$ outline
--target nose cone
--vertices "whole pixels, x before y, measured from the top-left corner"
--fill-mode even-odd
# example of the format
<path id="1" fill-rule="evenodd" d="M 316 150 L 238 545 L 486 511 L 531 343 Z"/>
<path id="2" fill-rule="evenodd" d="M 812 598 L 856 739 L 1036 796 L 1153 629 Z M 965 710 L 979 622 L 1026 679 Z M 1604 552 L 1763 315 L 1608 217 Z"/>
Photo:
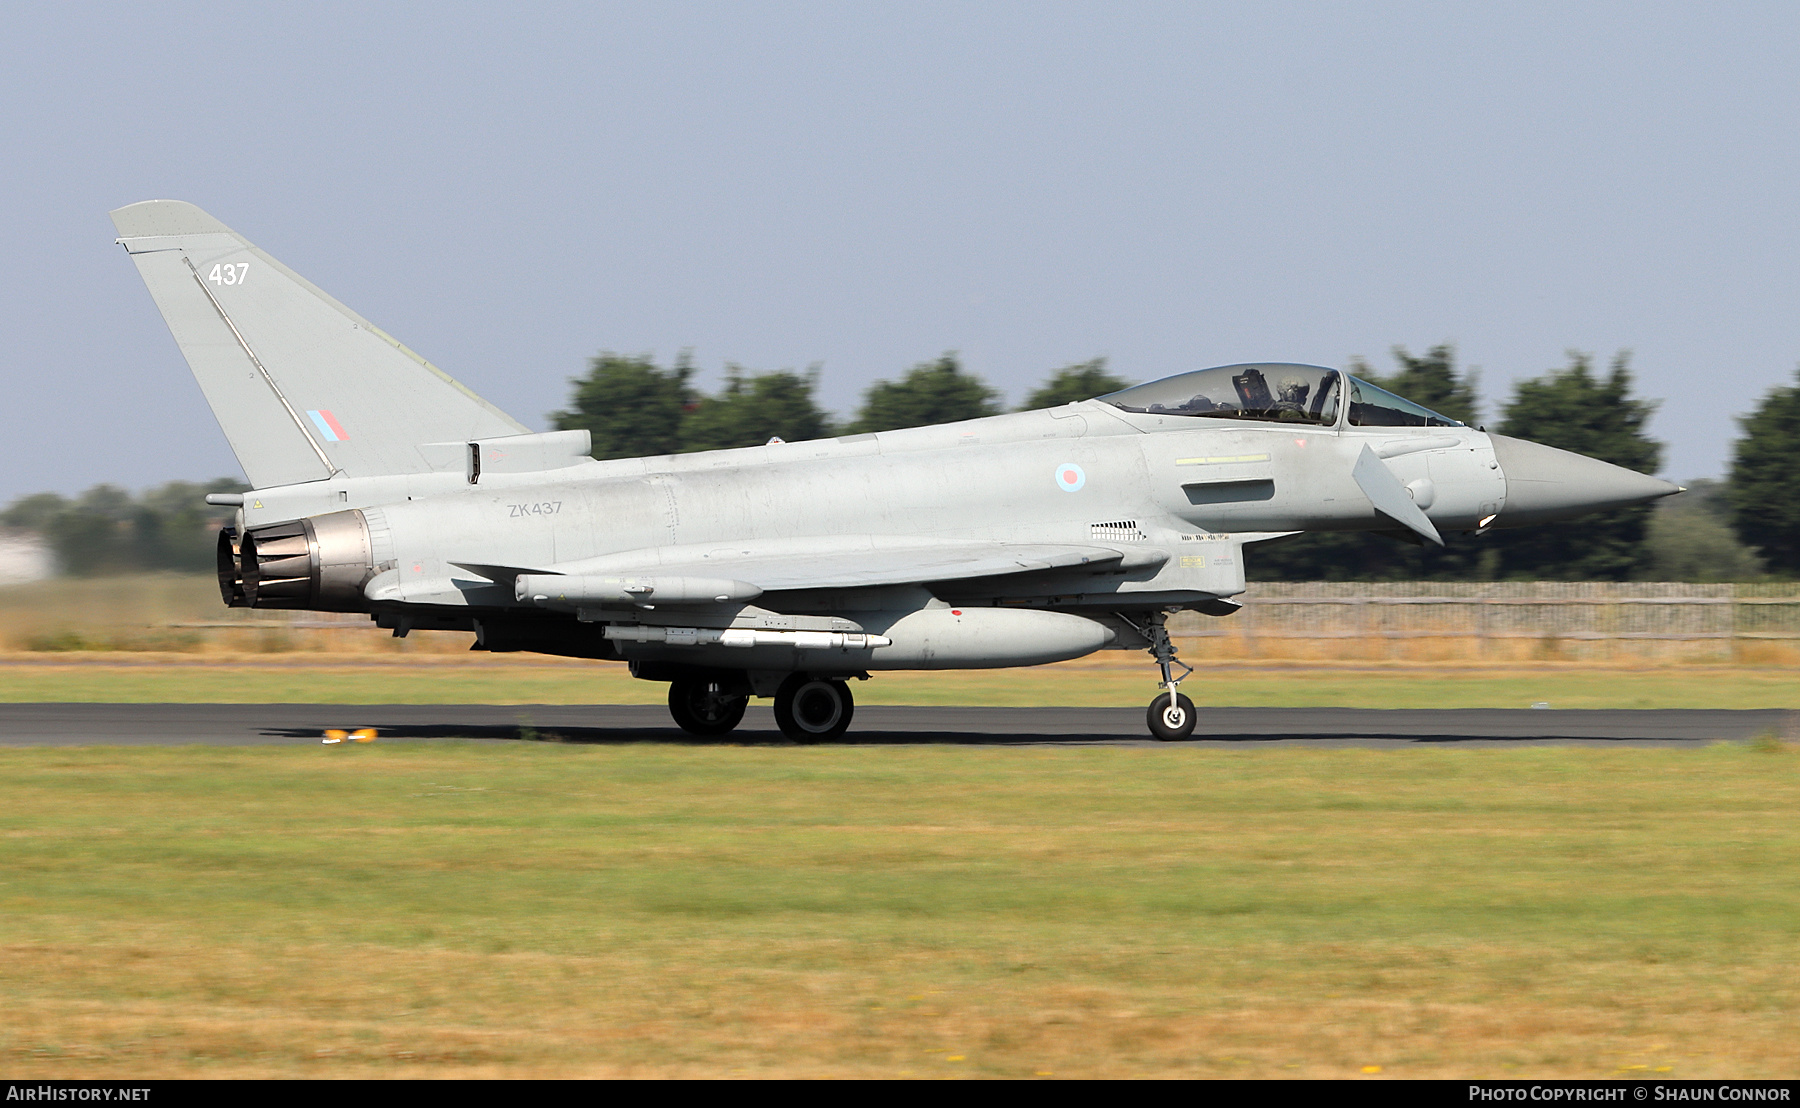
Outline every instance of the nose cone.
<path id="1" fill-rule="evenodd" d="M 1672 483 L 1579 454 L 1497 434 L 1489 434 L 1506 486 L 1505 503 L 1494 525 L 1508 527 L 1565 519 L 1593 512 L 1642 503 L 1683 491 Z"/>

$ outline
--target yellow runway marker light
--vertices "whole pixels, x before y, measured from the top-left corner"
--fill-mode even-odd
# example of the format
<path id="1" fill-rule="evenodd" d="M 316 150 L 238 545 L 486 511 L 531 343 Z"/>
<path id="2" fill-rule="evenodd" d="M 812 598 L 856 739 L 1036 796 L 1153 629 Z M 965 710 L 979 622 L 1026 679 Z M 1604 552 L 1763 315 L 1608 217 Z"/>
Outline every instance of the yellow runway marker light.
<path id="1" fill-rule="evenodd" d="M 361 743 L 369 743 L 375 741 L 379 732 L 373 728 L 362 728 L 352 732 L 336 729 L 329 729 L 325 731 L 321 741 L 323 745 L 334 745 L 350 741 Z"/>

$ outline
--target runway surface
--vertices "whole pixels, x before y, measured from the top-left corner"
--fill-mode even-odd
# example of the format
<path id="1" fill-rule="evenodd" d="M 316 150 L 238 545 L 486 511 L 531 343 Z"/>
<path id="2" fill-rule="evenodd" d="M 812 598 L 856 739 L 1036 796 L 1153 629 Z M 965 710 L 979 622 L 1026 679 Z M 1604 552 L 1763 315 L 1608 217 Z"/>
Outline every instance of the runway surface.
<path id="1" fill-rule="evenodd" d="M 1785 734 L 1800 715 L 1783 710 L 1638 710 L 1202 708 L 1194 739 L 1182 744 L 1159 744 L 1148 737 L 1142 708 L 858 707 L 846 744 L 1139 745 L 1152 747 L 1359 746 L 1377 747 L 1414 745 L 1505 746 L 1527 743 L 1606 745 L 1689 745 L 1742 740 L 1771 729 Z M 661 706 L 186 704 L 0 703 L 0 746 L 145 745 L 317 745 L 325 728 L 378 727 L 382 742 L 463 738 L 493 741 L 545 740 L 587 743 L 674 742 L 784 743 L 767 706 L 753 704 L 741 728 L 724 740 L 698 740 L 679 732 Z"/>

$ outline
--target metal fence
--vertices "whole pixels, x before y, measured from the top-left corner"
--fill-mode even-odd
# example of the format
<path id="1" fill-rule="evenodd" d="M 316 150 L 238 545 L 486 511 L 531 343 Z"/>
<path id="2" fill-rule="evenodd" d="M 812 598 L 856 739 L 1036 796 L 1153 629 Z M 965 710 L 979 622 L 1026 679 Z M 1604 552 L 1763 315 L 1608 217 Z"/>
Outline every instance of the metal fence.
<path id="1" fill-rule="evenodd" d="M 1172 620 L 1171 629 L 1207 655 L 1248 658 L 1541 660 L 1646 659 L 1734 660 L 1800 664 L 1800 583 L 1718 584 L 1578 582 L 1252 583 L 1239 613 L 1219 619 L 1186 612 Z M 216 619 L 167 625 L 180 628 L 360 632 L 380 635 L 363 615 L 235 609 L 218 611 Z"/>
<path id="2" fill-rule="evenodd" d="M 1253 583 L 1238 614 L 1220 619 L 1183 616 L 1176 629 L 1188 637 L 1217 640 L 1206 648 L 1251 656 L 1353 657 L 1604 658 L 1612 657 L 1701 658 L 1785 661 L 1800 657 L 1800 583 L 1746 584 L 1629 583 L 1596 582 L 1388 583 Z"/>

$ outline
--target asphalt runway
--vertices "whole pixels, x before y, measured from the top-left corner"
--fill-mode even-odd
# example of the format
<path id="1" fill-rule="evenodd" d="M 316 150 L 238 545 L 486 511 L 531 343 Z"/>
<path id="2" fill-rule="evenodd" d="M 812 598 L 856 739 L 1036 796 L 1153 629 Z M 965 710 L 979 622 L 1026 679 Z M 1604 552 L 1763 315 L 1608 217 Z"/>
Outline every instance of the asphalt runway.
<path id="1" fill-rule="evenodd" d="M 1205 747 L 1454 745 L 1467 747 L 1548 744 L 1667 746 L 1743 740 L 1770 729 L 1789 734 L 1800 714 L 1782 710 L 1657 709 L 1639 710 L 1202 708 L 1194 738 L 1183 744 L 1158 744 L 1147 735 L 1142 708 L 861 707 L 841 744 L 1121 745 Z M 677 730 L 662 706 L 189 704 L 0 703 L 0 746 L 149 745 L 317 745 L 326 728 L 376 727 L 383 742 L 463 738 L 492 741 L 550 740 L 583 743 L 683 742 L 785 743 L 766 704 L 753 704 L 741 727 L 723 740 L 700 740 Z"/>

